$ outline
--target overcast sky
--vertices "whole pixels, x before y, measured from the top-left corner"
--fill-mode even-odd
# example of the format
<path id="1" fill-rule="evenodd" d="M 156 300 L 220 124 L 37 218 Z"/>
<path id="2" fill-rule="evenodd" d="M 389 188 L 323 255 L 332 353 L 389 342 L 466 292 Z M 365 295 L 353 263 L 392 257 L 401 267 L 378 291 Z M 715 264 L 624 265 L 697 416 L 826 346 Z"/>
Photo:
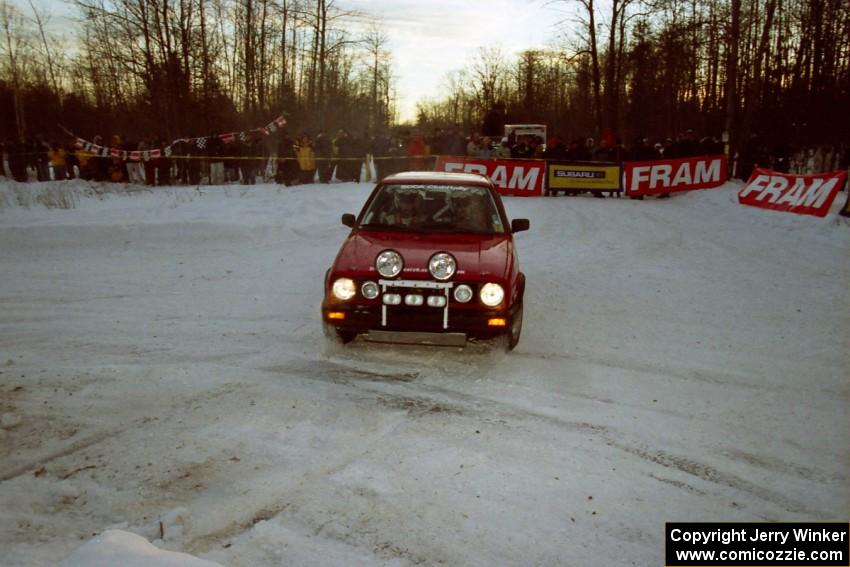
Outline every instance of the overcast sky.
<path id="1" fill-rule="evenodd" d="M 379 20 L 389 39 L 388 49 L 392 52 L 398 97 L 399 117 L 402 121 L 415 119 L 415 102 L 425 98 L 439 98 L 446 75 L 471 63 L 482 46 L 499 47 L 508 56 L 528 48 L 544 47 L 552 43 L 557 34 L 555 24 L 565 19 L 564 8 L 568 3 L 556 0 L 336 0 L 336 6 L 362 14 L 351 23 L 350 32 L 359 34 L 373 18 Z M 75 10 L 64 0 L 34 0 L 35 6 L 50 6 L 52 15 L 51 27 L 59 26 L 66 33 L 70 32 L 64 15 L 76 14 Z M 29 12 L 28 0 L 13 0 L 25 13 Z"/>

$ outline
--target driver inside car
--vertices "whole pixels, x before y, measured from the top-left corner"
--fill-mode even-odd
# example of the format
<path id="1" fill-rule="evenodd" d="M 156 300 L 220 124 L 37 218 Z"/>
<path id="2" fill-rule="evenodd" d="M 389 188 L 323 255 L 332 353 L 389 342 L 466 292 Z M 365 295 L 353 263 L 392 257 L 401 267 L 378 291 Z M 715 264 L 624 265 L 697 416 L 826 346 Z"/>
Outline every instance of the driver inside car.
<path id="1" fill-rule="evenodd" d="M 461 194 L 453 197 L 453 202 L 455 214 L 455 226 L 461 230 L 473 232 L 489 232 L 489 223 L 484 200 L 481 195 L 471 194 Z"/>
<path id="2" fill-rule="evenodd" d="M 408 227 L 422 223 L 422 215 L 420 211 L 422 199 L 418 192 L 409 192 L 400 192 L 395 195 L 393 210 L 387 213 L 382 214 L 381 220 L 382 224 L 395 225 Z"/>

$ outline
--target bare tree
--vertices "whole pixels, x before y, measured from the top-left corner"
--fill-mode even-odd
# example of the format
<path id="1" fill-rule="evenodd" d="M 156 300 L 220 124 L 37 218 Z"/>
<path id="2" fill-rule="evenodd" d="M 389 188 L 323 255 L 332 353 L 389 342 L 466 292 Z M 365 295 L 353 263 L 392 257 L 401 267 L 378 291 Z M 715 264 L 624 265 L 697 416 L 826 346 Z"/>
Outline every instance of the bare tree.
<path id="1" fill-rule="evenodd" d="M 725 96 L 726 100 L 725 129 L 731 142 L 735 141 L 735 123 L 737 103 L 738 45 L 740 33 L 741 0 L 731 0 L 731 21 L 727 41 L 726 80 Z"/>
<path id="2" fill-rule="evenodd" d="M 389 56 L 386 47 L 389 41 L 387 34 L 382 30 L 379 22 L 373 22 L 365 33 L 362 41 L 371 65 L 369 126 L 374 127 L 386 125 L 387 115 L 387 110 L 384 97 L 385 93 L 381 87 L 381 83 L 388 83 L 383 75 L 384 63 Z"/>
<path id="3" fill-rule="evenodd" d="M 22 106 L 23 74 L 23 61 L 30 46 L 24 25 L 24 19 L 14 6 L 5 0 L 1 0 L 0 5 L 0 25 L 3 33 L 2 44 L 2 50 L 6 66 L 5 73 L 11 80 L 13 95 L 14 113 L 17 136 L 20 140 L 24 137 L 26 129 L 26 122 Z"/>
<path id="4" fill-rule="evenodd" d="M 46 62 L 52 86 L 55 93 L 61 94 L 61 90 L 59 86 L 55 69 L 55 60 L 54 55 L 50 47 L 50 43 L 45 32 L 45 25 L 49 23 L 49 15 L 36 9 L 32 0 L 28 0 L 31 8 L 41 42 L 41 46 L 43 50 L 43 54 Z"/>

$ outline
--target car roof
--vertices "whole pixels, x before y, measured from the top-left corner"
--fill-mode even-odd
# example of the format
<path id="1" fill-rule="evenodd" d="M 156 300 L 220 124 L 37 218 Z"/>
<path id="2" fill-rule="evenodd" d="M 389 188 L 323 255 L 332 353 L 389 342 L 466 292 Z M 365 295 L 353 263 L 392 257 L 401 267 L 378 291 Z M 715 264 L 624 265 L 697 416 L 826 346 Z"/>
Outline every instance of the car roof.
<path id="1" fill-rule="evenodd" d="M 489 178 L 482 175 L 469 173 L 456 173 L 425 171 L 408 171 L 391 175 L 385 178 L 380 182 L 383 184 L 398 184 L 407 183 L 426 184 L 430 183 L 437 184 L 460 184 L 486 186 L 491 186 L 491 182 Z"/>

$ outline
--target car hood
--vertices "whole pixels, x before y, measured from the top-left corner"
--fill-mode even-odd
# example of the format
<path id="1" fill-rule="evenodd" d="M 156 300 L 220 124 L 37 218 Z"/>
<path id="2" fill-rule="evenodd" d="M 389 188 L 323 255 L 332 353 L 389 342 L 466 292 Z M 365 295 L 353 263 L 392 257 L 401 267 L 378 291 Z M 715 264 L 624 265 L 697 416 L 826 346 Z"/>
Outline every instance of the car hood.
<path id="1" fill-rule="evenodd" d="M 341 247 L 334 266 L 334 271 L 369 272 L 376 273 L 374 266 L 376 256 L 384 250 L 392 249 L 400 253 L 404 260 L 404 267 L 401 277 L 414 279 L 428 277 L 428 261 L 434 253 L 443 251 L 451 253 L 457 259 L 458 269 L 458 277 L 484 277 L 505 278 L 509 269 L 509 261 L 512 256 L 512 242 L 509 235 L 465 235 L 448 234 L 391 232 L 353 231 Z"/>

